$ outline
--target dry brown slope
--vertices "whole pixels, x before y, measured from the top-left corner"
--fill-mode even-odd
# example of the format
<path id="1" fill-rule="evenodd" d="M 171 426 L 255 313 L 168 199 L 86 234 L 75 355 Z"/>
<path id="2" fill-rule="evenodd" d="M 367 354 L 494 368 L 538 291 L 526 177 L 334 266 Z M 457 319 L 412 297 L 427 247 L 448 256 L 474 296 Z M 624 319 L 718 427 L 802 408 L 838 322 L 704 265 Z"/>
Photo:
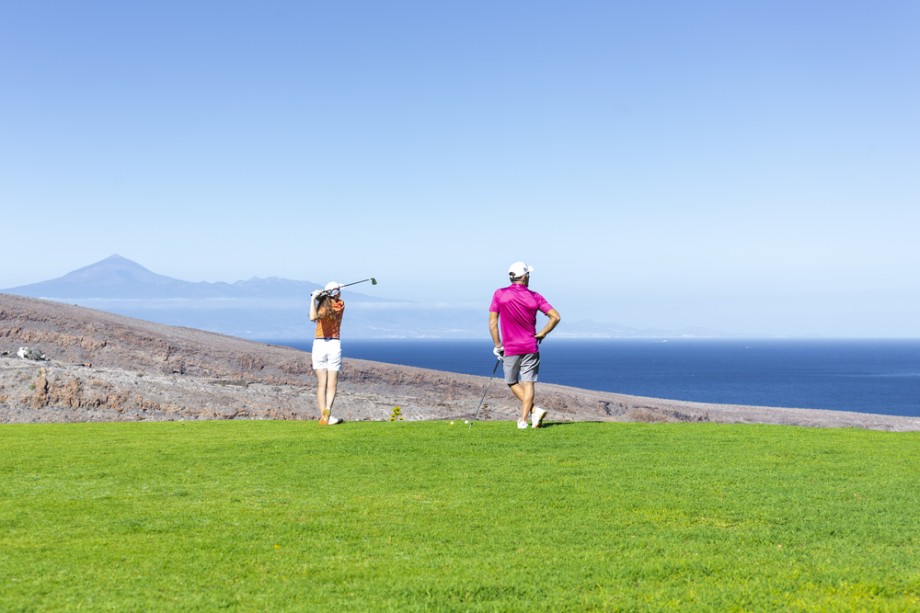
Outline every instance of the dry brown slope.
<path id="1" fill-rule="evenodd" d="M 187 328 L 168 326 L 60 303 L 0 294 L 0 351 L 8 354 L 0 359 L 0 422 L 261 418 L 278 419 L 314 419 L 314 379 L 310 370 L 310 354 L 300 351 Z M 893 430 L 920 430 L 920 419 L 845 412 L 718 405 L 654 399 L 539 384 L 538 402 L 550 411 L 550 421 L 600 420 L 605 421 L 710 421 L 732 423 L 773 423 L 841 427 L 849 426 Z M 346 358 L 335 411 L 349 420 L 385 420 L 398 405 L 406 419 L 463 419 L 475 410 L 489 379 Z M 480 419 L 512 420 L 516 414 L 514 399 L 497 377 L 489 386 Z M 45 353 L 49 361 L 38 362 L 15 357 L 19 346 L 35 347 Z"/>

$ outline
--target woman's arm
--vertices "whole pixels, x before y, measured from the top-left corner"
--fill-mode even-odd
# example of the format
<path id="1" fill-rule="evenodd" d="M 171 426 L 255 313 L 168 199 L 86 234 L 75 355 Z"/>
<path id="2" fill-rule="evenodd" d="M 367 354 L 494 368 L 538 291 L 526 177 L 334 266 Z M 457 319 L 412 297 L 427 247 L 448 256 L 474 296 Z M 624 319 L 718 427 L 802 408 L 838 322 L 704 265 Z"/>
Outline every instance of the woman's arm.
<path id="1" fill-rule="evenodd" d="M 314 322 L 318 319 L 317 306 L 317 298 L 321 292 L 319 290 L 315 290 L 311 295 L 310 307 L 309 316 L 310 321 L 314 321 Z"/>

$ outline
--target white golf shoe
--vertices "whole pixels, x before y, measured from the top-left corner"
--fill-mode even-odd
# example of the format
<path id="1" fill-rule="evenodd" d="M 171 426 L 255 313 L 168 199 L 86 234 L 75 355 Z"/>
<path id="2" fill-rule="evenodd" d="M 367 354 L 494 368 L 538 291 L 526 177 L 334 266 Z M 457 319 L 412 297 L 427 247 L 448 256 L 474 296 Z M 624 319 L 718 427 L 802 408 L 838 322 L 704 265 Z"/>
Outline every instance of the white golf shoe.
<path id="1" fill-rule="evenodd" d="M 528 424 L 526 420 L 522 420 L 520 418 L 517 422 L 517 428 L 520 429 L 526 429 L 528 428 Z"/>
<path id="2" fill-rule="evenodd" d="M 532 419 L 532 428 L 538 428 L 542 427 L 542 422 L 546 415 L 547 411 L 539 407 L 534 406 L 531 417 Z"/>
<path id="3" fill-rule="evenodd" d="M 341 423 L 343 420 L 339 418 L 332 416 L 331 415 L 328 419 L 328 425 L 335 425 Z"/>

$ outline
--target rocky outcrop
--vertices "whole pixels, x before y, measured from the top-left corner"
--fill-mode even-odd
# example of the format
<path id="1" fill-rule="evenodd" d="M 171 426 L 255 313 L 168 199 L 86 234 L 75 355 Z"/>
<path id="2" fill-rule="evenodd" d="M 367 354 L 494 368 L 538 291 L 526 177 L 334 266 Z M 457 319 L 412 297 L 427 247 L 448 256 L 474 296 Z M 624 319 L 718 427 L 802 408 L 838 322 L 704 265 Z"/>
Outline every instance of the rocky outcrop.
<path id="1" fill-rule="evenodd" d="M 0 294 L 0 423 L 205 419 L 316 419 L 315 388 L 309 353 L 187 328 L 167 326 L 70 305 Z M 499 378 L 480 377 L 345 358 L 334 412 L 348 420 L 388 420 L 396 406 L 404 420 L 463 419 L 472 415 L 487 389 L 478 420 L 514 420 L 519 408 Z M 548 421 L 706 421 L 730 423 L 772 423 L 830 427 L 858 427 L 900 431 L 920 429 L 920 418 L 802 409 L 785 409 L 692 403 L 599 392 L 539 383 L 538 402 L 550 411 Z M 46 360 L 22 359 L 17 354 L 19 347 L 32 347 Z"/>

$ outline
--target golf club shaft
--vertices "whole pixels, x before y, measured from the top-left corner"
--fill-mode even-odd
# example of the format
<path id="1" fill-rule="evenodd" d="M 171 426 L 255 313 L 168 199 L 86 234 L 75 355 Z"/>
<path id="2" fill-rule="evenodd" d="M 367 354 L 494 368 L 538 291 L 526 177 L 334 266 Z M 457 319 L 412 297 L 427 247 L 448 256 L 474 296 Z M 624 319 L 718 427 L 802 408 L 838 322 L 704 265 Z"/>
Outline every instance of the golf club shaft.
<path id="1" fill-rule="evenodd" d="M 364 279 L 360 281 L 353 282 L 345 284 L 340 286 L 340 288 L 342 288 L 361 283 L 369 281 L 373 282 L 372 283 L 372 285 L 376 285 L 377 283 L 376 279 L 372 277 L 370 278 Z"/>
<path id="2" fill-rule="evenodd" d="M 340 291 L 342 288 L 350 286 L 369 281 L 371 281 L 372 285 L 376 285 L 378 281 L 374 277 L 363 279 L 364 280 L 348 283 L 349 284 L 338 285 L 338 287 L 333 290 L 323 290 L 320 295 L 323 296 L 328 296 L 331 292 L 336 291 Z"/>
<path id="3" fill-rule="evenodd" d="M 473 424 L 476 419 L 484 401 L 486 395 L 489 387 L 494 376 L 497 370 L 499 364 L 503 360 L 499 356 L 496 361 L 495 365 L 491 374 L 489 380 L 484 388 L 483 394 L 479 404 L 469 424 L 470 430 Z"/>

